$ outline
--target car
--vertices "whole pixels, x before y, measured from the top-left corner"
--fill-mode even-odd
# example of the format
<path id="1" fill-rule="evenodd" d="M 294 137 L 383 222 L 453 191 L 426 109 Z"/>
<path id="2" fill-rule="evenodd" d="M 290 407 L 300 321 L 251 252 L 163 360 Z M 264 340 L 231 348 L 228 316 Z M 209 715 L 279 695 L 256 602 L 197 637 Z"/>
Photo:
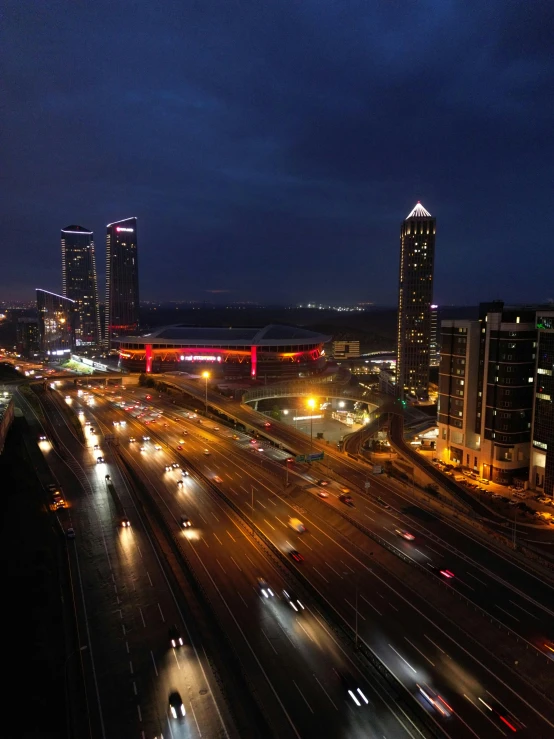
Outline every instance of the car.
<path id="1" fill-rule="evenodd" d="M 169 706 L 170 712 L 173 718 L 176 719 L 186 716 L 186 711 L 181 698 L 179 692 L 175 691 L 169 695 Z"/>
<path id="2" fill-rule="evenodd" d="M 216 475 L 213 479 L 215 483 L 222 483 L 223 481 L 221 477 Z"/>
<path id="3" fill-rule="evenodd" d="M 217 431 L 221 430 L 220 429 L 218 426 L 214 426 L 212 430 Z"/>
<path id="4" fill-rule="evenodd" d="M 154 447 L 154 449 L 158 451 L 162 450 L 162 449 L 161 445 L 157 444 Z"/>
<path id="5" fill-rule="evenodd" d="M 306 609 L 305 608 L 301 601 L 293 594 L 285 590 L 282 591 L 284 597 L 286 601 L 294 611 L 299 612 Z"/>
<path id="6" fill-rule="evenodd" d="M 170 425 L 168 423 L 164 423 L 164 427 L 168 427 Z"/>
<path id="7" fill-rule="evenodd" d="M 184 444 L 185 442 L 185 440 L 184 439 L 180 439 L 179 442 L 180 444 Z"/>
<path id="8" fill-rule="evenodd" d="M 146 451 L 146 447 L 144 446 L 140 446 L 140 452 L 144 452 Z"/>
<path id="9" fill-rule="evenodd" d="M 179 463 L 175 462 L 171 464 L 171 467 L 174 469 L 179 469 L 180 467 Z"/>
<path id="10" fill-rule="evenodd" d="M 449 716 L 453 712 L 452 708 L 447 704 L 441 696 L 437 694 L 426 684 L 424 688 L 416 683 L 416 686 L 419 690 L 421 694 L 429 704 L 435 708 L 442 716 Z"/>
<path id="11" fill-rule="evenodd" d="M 340 489 L 341 493 L 346 494 L 348 494 L 352 491 L 347 487 L 341 487 Z"/>
<path id="12" fill-rule="evenodd" d="M 329 493 L 328 493 L 324 491 L 318 491 L 318 493 L 317 493 L 319 497 L 324 499 L 329 497 Z"/>
<path id="13" fill-rule="evenodd" d="M 66 530 L 66 535 L 68 539 L 74 539 L 75 537 L 75 532 L 73 528 L 71 527 Z"/>
<path id="14" fill-rule="evenodd" d="M 168 464 L 164 466 L 164 468 L 166 472 L 172 471 L 172 465 Z"/>
<path id="15" fill-rule="evenodd" d="M 203 454 L 207 456 L 210 455 L 210 451 L 208 449 L 204 449 Z"/>
<path id="16" fill-rule="evenodd" d="M 146 395 L 146 400 L 151 400 L 151 395 Z"/>
<path id="17" fill-rule="evenodd" d="M 145 434 L 142 438 L 143 441 L 148 441 L 150 440 L 150 436 L 146 435 Z"/>
<path id="18" fill-rule="evenodd" d="M 184 436 L 188 435 L 188 431 L 184 430 L 181 430 L 181 434 Z M 182 443 L 184 443 L 183 441 Z"/>
<path id="19" fill-rule="evenodd" d="M 126 426 L 126 422 L 127 421 L 124 420 L 120 421 L 120 426 Z"/>
<path id="20" fill-rule="evenodd" d="M 510 506 L 514 506 L 518 505 L 519 501 L 517 500 L 512 500 L 507 504 Z"/>
<path id="21" fill-rule="evenodd" d="M 377 499 L 377 503 L 387 510 L 390 509 L 390 505 L 385 502 L 381 497 L 378 497 Z"/>
<path id="22" fill-rule="evenodd" d="M 52 494 L 56 493 L 59 489 L 59 486 L 53 483 L 46 485 L 46 490 Z"/>
<path id="23" fill-rule="evenodd" d="M 96 463 L 98 464 L 102 464 L 105 461 L 103 456 L 98 456 L 96 459 Z"/>
<path id="24" fill-rule="evenodd" d="M 47 441 L 47 436 L 43 434 L 40 434 L 38 438 L 39 441 Z"/>
<path id="25" fill-rule="evenodd" d="M 115 426 L 119 426 L 119 421 L 113 421 L 113 425 Z"/>
<path id="26" fill-rule="evenodd" d="M 451 579 L 455 577 L 452 572 L 444 568 L 438 567 L 431 562 L 426 562 L 426 567 L 430 570 L 435 574 L 440 575 L 447 579 Z"/>
<path id="27" fill-rule="evenodd" d="M 319 480 L 318 479 L 317 484 L 323 487 L 329 485 L 329 481 L 325 480 Z"/>
<path id="28" fill-rule="evenodd" d="M 250 443 L 252 444 L 256 444 L 258 443 L 256 439 L 250 439 Z"/>
<path id="29" fill-rule="evenodd" d="M 183 479 L 182 479 L 178 481 L 177 484 L 178 487 L 182 487 L 184 483 Z"/>
<path id="30" fill-rule="evenodd" d="M 177 445 L 176 449 L 179 451 L 182 451 L 183 449 L 182 445 L 178 444 L 180 445 Z"/>
<path id="31" fill-rule="evenodd" d="M 287 464 L 296 462 L 295 461 L 295 459 L 293 457 L 289 457 L 285 459 L 285 463 Z"/>
<path id="32" fill-rule="evenodd" d="M 188 528 L 192 527 L 192 523 L 189 518 L 183 515 L 180 518 L 180 524 L 182 528 Z"/>
<path id="33" fill-rule="evenodd" d="M 484 485 L 489 485 L 491 481 L 485 478 L 480 478 L 478 479 L 479 483 L 480 483 Z"/>
<path id="34" fill-rule="evenodd" d="M 189 476 L 190 474 L 188 470 L 184 469 L 182 469 L 181 472 L 183 477 Z"/>
<path id="35" fill-rule="evenodd" d="M 95 444 L 93 447 L 94 450 L 100 450 L 100 448 L 99 444 Z"/>
<path id="36" fill-rule="evenodd" d="M 304 561 L 304 557 L 296 550 L 293 550 L 289 551 L 289 556 L 297 562 L 301 562 Z"/>
<path id="37" fill-rule="evenodd" d="M 121 520 L 121 525 L 123 528 L 127 528 L 131 527 L 131 525 L 130 521 L 127 517 L 123 517 Z"/>
<path id="38" fill-rule="evenodd" d="M 271 423 L 270 422 L 266 422 L 262 424 L 264 428 L 269 428 L 271 427 Z"/>
<path id="39" fill-rule="evenodd" d="M 94 427 L 90 427 L 90 433 L 94 435 L 95 433 L 96 435 L 96 429 Z"/>
<path id="40" fill-rule="evenodd" d="M 233 439 L 234 440 L 239 440 L 239 436 L 235 434 L 234 433 L 232 437 Z"/>
<path id="41" fill-rule="evenodd" d="M 401 537 L 408 541 L 413 541 L 416 537 L 408 531 L 396 528 L 395 531 L 396 534 Z"/>
<path id="42" fill-rule="evenodd" d="M 274 597 L 274 593 L 269 586 L 264 578 L 258 576 L 257 581 L 257 585 L 258 591 L 264 598 L 269 599 L 270 597 Z"/>
<path id="43" fill-rule="evenodd" d="M 342 494 L 339 496 L 339 500 L 345 504 L 351 507 L 354 507 L 354 502 L 351 496 L 349 495 Z"/>
<path id="44" fill-rule="evenodd" d="M 112 481 L 111 480 L 111 478 L 109 474 L 106 474 L 105 477 L 106 482 Z"/>
<path id="45" fill-rule="evenodd" d="M 359 686 L 359 681 L 352 675 L 333 668 L 338 677 L 341 684 L 354 704 L 358 707 L 362 707 L 362 703 L 368 705 L 369 701 Z"/>
<path id="46" fill-rule="evenodd" d="M 168 632 L 170 645 L 174 648 L 178 648 L 184 644 L 183 639 L 180 634 L 178 627 L 174 625 L 170 627 Z"/>

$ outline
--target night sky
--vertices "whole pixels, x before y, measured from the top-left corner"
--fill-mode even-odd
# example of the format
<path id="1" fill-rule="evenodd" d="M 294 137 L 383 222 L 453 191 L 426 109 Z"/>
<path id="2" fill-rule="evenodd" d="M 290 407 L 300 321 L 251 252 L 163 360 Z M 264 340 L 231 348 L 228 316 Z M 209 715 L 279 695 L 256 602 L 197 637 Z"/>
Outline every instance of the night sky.
<path id="1" fill-rule="evenodd" d="M 509 302 L 544 301 L 554 297 L 552 243 L 554 227 L 554 13 L 551 1 L 347 0 L 160 0 L 64 2 L 6 0 L 2 18 L 3 102 L 0 299 L 32 299 L 35 286 L 61 292 L 60 228 L 76 223 L 95 230 L 101 300 L 104 294 L 105 223 L 129 216 L 138 216 L 141 299 L 353 303 L 364 301 L 393 305 L 397 299 L 400 224 L 418 200 L 437 218 L 436 302 L 470 304 L 500 297 Z"/>

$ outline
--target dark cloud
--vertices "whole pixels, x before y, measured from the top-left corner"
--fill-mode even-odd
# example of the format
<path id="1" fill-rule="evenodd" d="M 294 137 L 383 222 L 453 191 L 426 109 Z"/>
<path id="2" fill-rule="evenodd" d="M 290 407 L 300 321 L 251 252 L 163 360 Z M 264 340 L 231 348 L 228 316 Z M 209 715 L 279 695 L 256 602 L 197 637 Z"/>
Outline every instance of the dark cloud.
<path id="1" fill-rule="evenodd" d="M 554 219 L 551 203 L 553 147 L 552 138 L 554 59 L 550 50 L 554 19 L 550 3 L 497 0 L 487 3 L 435 0 L 420 3 L 312 0 L 174 2 L 80 3 L 10 1 L 5 5 L 3 51 L 4 111 L 3 195 L 0 204 L 3 263 L 0 291 L 8 297 L 29 296 L 37 283 L 52 290 L 61 288 L 59 228 L 69 221 L 93 227 L 102 268 L 105 222 L 131 215 L 139 217 L 141 287 L 144 298 L 195 299 L 212 290 L 231 291 L 233 298 L 281 301 L 307 300 L 396 302 L 399 223 L 419 198 L 438 219 L 436 291 L 437 302 L 472 302 L 497 296 L 516 301 L 545 299 L 552 291 L 545 261 Z"/>

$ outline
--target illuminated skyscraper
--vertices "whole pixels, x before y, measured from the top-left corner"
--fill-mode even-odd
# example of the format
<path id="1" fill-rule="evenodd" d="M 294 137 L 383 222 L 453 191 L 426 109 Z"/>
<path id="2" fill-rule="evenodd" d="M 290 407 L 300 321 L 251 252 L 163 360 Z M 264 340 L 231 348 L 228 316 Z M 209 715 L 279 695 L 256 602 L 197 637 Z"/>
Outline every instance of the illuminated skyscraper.
<path id="1" fill-rule="evenodd" d="M 68 358 L 75 345 L 76 303 L 70 299 L 42 289 L 36 290 L 40 344 L 40 348 L 44 354 L 53 358 L 63 357 Z"/>
<path id="2" fill-rule="evenodd" d="M 107 225 L 106 286 L 106 296 L 105 313 L 106 317 L 105 336 L 105 345 L 109 350 L 113 339 L 138 333 L 139 321 L 139 295 L 138 272 L 137 235 L 137 219 L 133 217 Z"/>
<path id="3" fill-rule="evenodd" d="M 76 345 L 100 344 L 100 322 L 98 292 L 93 232 L 81 226 L 71 225 L 61 230 L 62 268 L 62 288 L 63 296 L 75 301 L 77 313 L 75 331 Z"/>
<path id="4" fill-rule="evenodd" d="M 397 386 L 400 397 L 409 396 L 421 398 L 428 398 L 431 333 L 431 306 L 433 294 L 433 282 L 436 221 L 419 202 L 401 225 L 401 242 L 397 346 Z"/>

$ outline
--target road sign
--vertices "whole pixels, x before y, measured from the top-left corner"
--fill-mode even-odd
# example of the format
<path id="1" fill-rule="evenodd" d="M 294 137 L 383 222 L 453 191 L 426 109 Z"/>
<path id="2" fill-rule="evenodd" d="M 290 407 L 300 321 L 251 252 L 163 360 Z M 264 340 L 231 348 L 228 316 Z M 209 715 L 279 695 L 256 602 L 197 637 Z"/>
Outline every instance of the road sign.
<path id="1" fill-rule="evenodd" d="M 365 489 L 368 490 L 370 487 L 370 483 L 367 479 L 364 484 Z"/>
<path id="2" fill-rule="evenodd" d="M 305 462 L 306 460 L 306 455 L 298 455 L 295 457 L 295 461 L 298 462 Z"/>
<path id="3" fill-rule="evenodd" d="M 380 465 L 373 465 L 373 474 L 381 474 L 382 472 L 382 466 Z"/>
<path id="4" fill-rule="evenodd" d="M 315 461 L 322 460 L 324 457 L 324 452 L 319 452 L 321 453 L 314 453 L 307 456 L 307 460 L 310 461 Z"/>

